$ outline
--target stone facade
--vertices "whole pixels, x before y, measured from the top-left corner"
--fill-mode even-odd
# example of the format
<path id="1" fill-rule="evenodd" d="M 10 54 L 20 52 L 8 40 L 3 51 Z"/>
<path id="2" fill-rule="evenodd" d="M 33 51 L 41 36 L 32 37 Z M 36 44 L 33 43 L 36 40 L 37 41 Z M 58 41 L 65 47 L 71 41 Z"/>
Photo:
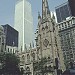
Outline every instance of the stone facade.
<path id="1" fill-rule="evenodd" d="M 1 25 L 0 28 L 0 53 L 3 52 L 5 52 L 5 36 L 4 29 Z"/>
<path id="2" fill-rule="evenodd" d="M 56 62 L 55 64 L 56 61 L 55 61 L 57 57 L 60 64 L 58 68 L 62 68 L 64 70 L 65 69 L 63 55 L 61 49 L 60 42 L 60 38 L 58 34 L 58 29 L 56 24 L 54 14 L 51 18 L 51 15 L 49 9 L 47 0 L 42 0 L 42 18 L 39 13 L 38 18 L 38 23 L 37 34 L 36 41 L 37 51 L 39 47 L 39 52 L 41 56 L 38 55 L 38 56 L 40 59 L 46 57 L 46 58 L 50 58 L 51 63 L 49 63 L 49 66 L 54 67 L 52 66 L 57 66 Z"/>
<path id="3" fill-rule="evenodd" d="M 35 47 L 34 49 L 30 48 L 32 49 L 28 50 L 25 52 L 18 53 L 18 55 L 20 59 L 20 68 L 23 68 L 24 70 L 24 74 L 29 75 L 33 75 L 33 63 L 36 62 L 37 62 L 37 49 Z"/>
<path id="4" fill-rule="evenodd" d="M 72 62 L 70 61 L 74 62 L 75 60 L 75 17 L 68 17 L 70 18 L 62 22 L 58 23 L 57 28 L 58 26 L 59 32 L 59 34 L 61 38 L 60 42 L 61 40 L 61 49 L 62 49 L 65 61 L 66 68 L 69 68 L 69 62 Z"/>

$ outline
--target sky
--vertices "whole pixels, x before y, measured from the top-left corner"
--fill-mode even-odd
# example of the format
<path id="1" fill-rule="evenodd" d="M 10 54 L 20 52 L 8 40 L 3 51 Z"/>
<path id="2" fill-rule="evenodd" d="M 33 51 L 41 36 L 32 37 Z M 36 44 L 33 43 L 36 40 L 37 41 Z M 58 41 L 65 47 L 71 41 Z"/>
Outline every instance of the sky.
<path id="1" fill-rule="evenodd" d="M 17 0 L 0 0 L 0 25 L 3 25 L 8 24 L 12 26 L 13 28 L 14 24 L 14 20 L 15 8 L 15 1 Z M 34 32 L 36 28 L 38 23 L 38 11 L 39 11 L 41 15 L 42 9 L 42 0 L 28 0 L 31 4 L 32 8 L 33 22 L 34 28 Z M 48 0 L 49 7 L 51 12 L 55 11 L 55 7 L 67 1 L 68 0 Z"/>

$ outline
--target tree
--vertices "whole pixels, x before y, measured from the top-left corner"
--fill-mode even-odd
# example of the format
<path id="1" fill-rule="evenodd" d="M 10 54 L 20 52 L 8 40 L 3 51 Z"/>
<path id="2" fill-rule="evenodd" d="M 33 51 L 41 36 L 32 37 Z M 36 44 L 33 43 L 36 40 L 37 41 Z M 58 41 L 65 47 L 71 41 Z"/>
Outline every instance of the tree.
<path id="1" fill-rule="evenodd" d="M 43 73 L 41 74 L 45 73 L 43 72 L 45 67 L 43 66 L 46 64 L 47 60 L 45 57 L 43 58 L 38 62 L 34 63 L 34 71 L 39 71 Z"/>
<path id="2" fill-rule="evenodd" d="M 66 67 L 66 69 L 69 69 L 70 67 L 69 61 L 67 60 L 65 60 L 64 63 Z"/>
<path id="3" fill-rule="evenodd" d="M 20 73 L 19 65 L 20 61 L 18 57 L 14 54 L 7 53 L 9 54 L 0 54 L 0 62 L 2 65 L 2 71 L 4 75 L 19 75 Z"/>
<path id="4" fill-rule="evenodd" d="M 50 65 L 46 66 L 48 65 L 46 64 L 50 62 L 50 58 L 46 59 L 48 58 L 44 57 L 42 58 L 40 58 L 42 59 L 37 62 L 35 62 L 33 63 L 34 71 L 34 75 L 37 73 L 40 74 L 41 72 L 41 75 L 44 75 L 46 73 L 50 73 L 54 72 L 54 68 Z"/>

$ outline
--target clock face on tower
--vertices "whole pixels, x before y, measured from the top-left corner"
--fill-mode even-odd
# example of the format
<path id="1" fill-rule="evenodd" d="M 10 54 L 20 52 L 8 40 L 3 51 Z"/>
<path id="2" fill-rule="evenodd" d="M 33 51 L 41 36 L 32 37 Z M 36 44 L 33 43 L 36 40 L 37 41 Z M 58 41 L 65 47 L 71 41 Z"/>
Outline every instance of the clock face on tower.
<path id="1" fill-rule="evenodd" d="M 46 38 L 43 42 L 43 44 L 46 48 L 48 46 L 49 42 Z"/>

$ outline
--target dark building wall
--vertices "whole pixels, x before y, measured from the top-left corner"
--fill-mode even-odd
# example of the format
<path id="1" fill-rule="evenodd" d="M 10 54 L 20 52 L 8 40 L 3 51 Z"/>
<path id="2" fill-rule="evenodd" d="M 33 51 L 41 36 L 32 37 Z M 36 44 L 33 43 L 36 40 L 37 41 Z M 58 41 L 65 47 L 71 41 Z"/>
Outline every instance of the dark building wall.
<path id="1" fill-rule="evenodd" d="M 8 24 L 6 25 L 1 25 L 4 27 L 4 31 L 6 36 L 6 45 L 11 46 L 17 46 L 18 48 L 18 31 L 17 31 L 9 25 Z M 13 44 L 13 42 L 14 42 L 14 43 Z"/>
<path id="2" fill-rule="evenodd" d="M 71 12 L 72 16 L 75 16 L 75 0 L 68 0 Z"/>
<path id="3" fill-rule="evenodd" d="M 61 22 L 61 20 L 60 9 L 56 9 L 56 10 L 57 22 Z"/>
<path id="4" fill-rule="evenodd" d="M 71 16 L 71 13 L 70 8 L 68 2 L 67 2 L 63 4 L 57 7 L 56 6 L 55 12 L 56 10 L 57 22 L 63 22 L 61 21 L 66 20 L 67 17 Z"/>

